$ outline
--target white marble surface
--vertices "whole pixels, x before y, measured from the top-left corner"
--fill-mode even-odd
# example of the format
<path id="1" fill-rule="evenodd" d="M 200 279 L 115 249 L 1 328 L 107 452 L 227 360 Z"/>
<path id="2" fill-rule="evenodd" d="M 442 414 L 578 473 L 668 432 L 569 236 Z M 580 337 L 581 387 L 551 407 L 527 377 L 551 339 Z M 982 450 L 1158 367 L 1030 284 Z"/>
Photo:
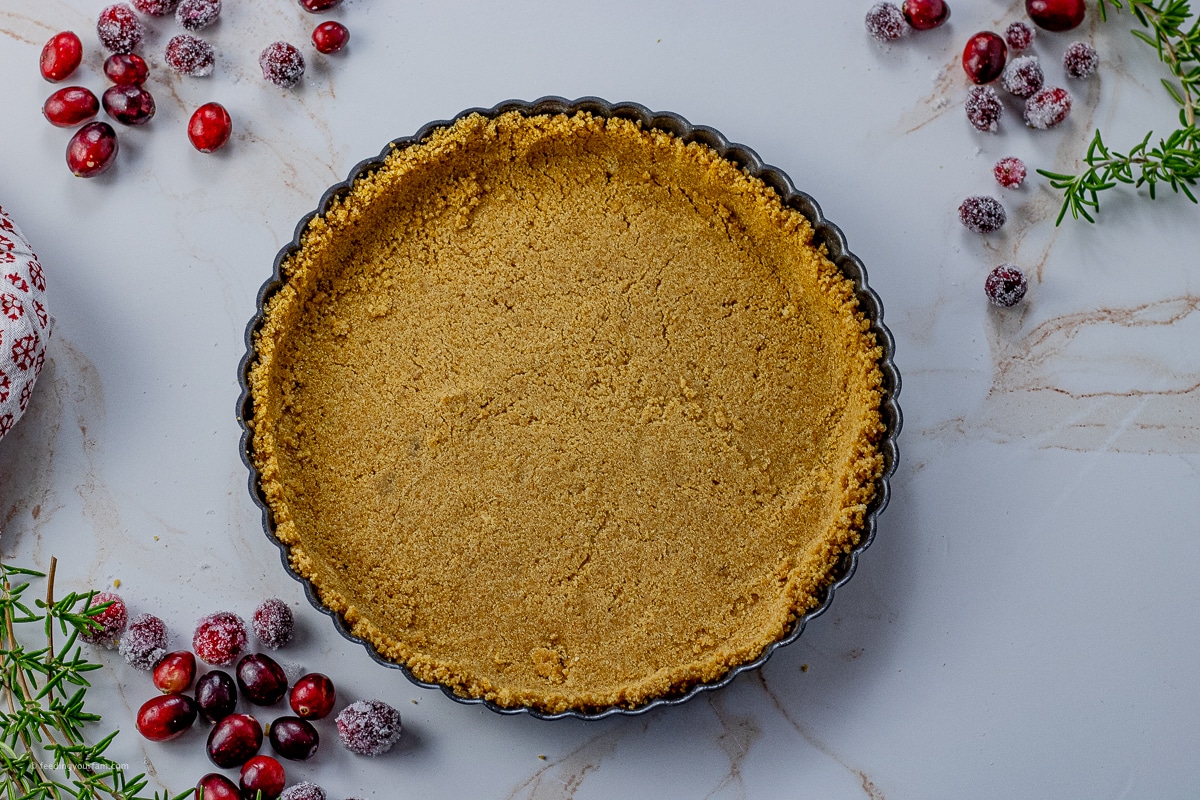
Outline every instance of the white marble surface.
<path id="1" fill-rule="evenodd" d="M 0 199 L 33 242 L 46 266 L 56 330 L 30 413 L 0 445 L 0 518 L 4 558 L 25 564 L 60 557 L 59 588 L 105 587 L 117 579 L 133 610 L 160 613 L 184 645 L 197 614 L 226 607 L 247 615 L 264 595 L 280 595 L 297 609 L 301 636 L 283 659 L 334 675 L 346 699 L 379 696 L 401 707 L 408 728 L 400 747 L 381 759 L 354 758 L 331 742 L 290 777 L 316 779 L 336 798 L 837 798 L 1194 797 L 1200 782 L 1200 696 L 1194 676 L 1200 657 L 1200 526 L 1193 507 L 1200 473 L 1200 231 L 1196 207 L 1171 195 L 1154 202 L 1125 190 L 1105 198 L 1100 224 L 1052 226 L 1058 202 L 1036 175 L 1021 191 L 1000 191 L 989 175 L 996 158 L 1016 153 L 1034 167 L 1070 168 L 1097 124 L 1120 146 L 1175 120 L 1154 54 L 1130 38 L 1128 18 L 1101 25 L 1093 13 L 1074 34 L 1041 34 L 1036 46 L 1054 83 L 1064 81 L 1056 58 L 1074 37 L 1092 40 L 1103 55 L 1099 74 L 1075 88 L 1074 115 L 1058 131 L 1028 132 L 1009 108 L 1000 135 L 977 134 L 962 118 L 966 81 L 956 63 L 967 36 L 1023 17 L 1021 2 L 956 0 L 948 26 L 883 48 L 865 36 L 861 2 L 505 2 L 349 0 L 333 14 L 353 31 L 346 53 L 317 58 L 300 88 L 279 91 L 257 76 L 256 52 L 277 37 L 303 43 L 316 20 L 290 0 L 230 0 L 210 37 L 220 54 L 213 77 L 175 78 L 158 55 L 175 26 L 158 22 L 145 44 L 159 113 L 145 129 L 120 131 L 122 151 L 113 173 L 88 182 L 69 175 L 62 156 L 69 133 L 46 125 L 38 110 L 51 88 L 36 73 L 40 46 L 61 28 L 80 32 L 87 54 L 77 82 L 103 88 L 93 22 L 101 0 L 5 0 L 0 6 Z M 325 188 L 388 141 L 467 107 L 550 94 L 632 100 L 716 127 L 788 172 L 844 230 L 884 301 L 904 382 L 902 460 L 876 541 L 830 610 L 762 670 L 682 707 L 593 723 L 503 717 L 413 686 L 340 637 L 283 571 L 247 492 L 234 411 L 244 326 L 276 252 Z M 113 753 L 177 792 L 209 770 L 200 729 L 171 744 L 145 744 L 132 729 L 132 712 L 154 692 L 147 678 L 107 652 L 92 693 L 107 722 L 124 728 Z M 190 109 L 212 99 L 226 104 L 236 121 L 232 145 L 213 157 L 192 151 L 183 132 Z M 1025 305 L 1001 314 L 985 302 L 982 277 L 1001 260 L 1027 268 L 1032 284 Z M 1011 215 L 1003 232 L 983 239 L 962 229 L 953 211 L 964 195 L 1001 194 Z"/>

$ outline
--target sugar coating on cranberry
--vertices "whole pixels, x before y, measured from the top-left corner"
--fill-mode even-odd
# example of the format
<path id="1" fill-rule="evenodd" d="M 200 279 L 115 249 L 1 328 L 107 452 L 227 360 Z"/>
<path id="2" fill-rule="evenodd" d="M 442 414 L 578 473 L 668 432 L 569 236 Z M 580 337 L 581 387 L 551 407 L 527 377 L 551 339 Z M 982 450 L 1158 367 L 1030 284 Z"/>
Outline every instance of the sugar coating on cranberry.
<path id="1" fill-rule="evenodd" d="M 1019 268 L 1009 264 L 1002 264 L 991 271 L 985 281 L 985 293 L 992 304 L 999 307 L 1012 307 L 1022 300 L 1028 289 L 1027 279 Z"/>
<path id="2" fill-rule="evenodd" d="M 1019 98 L 1028 98 L 1041 89 L 1044 84 L 1044 73 L 1036 56 L 1029 55 L 1015 58 L 1008 64 L 1003 73 L 1001 83 L 1007 91 Z"/>
<path id="3" fill-rule="evenodd" d="M 208 42 L 190 34 L 176 34 L 168 41 L 165 51 L 165 59 L 169 66 L 184 76 L 201 77 L 210 75 L 213 71 L 215 60 L 214 50 Z"/>
<path id="4" fill-rule="evenodd" d="M 1026 166 L 1020 158 L 1014 157 L 1006 157 L 1001 159 L 994 165 L 993 172 L 995 178 L 1001 186 L 1012 189 L 1019 188 L 1022 184 L 1027 174 Z"/>
<path id="5" fill-rule="evenodd" d="M 252 627 L 257 638 L 270 649 L 277 649 L 291 640 L 294 632 L 294 616 L 289 606 L 279 598 L 269 598 L 261 603 L 255 610 L 252 619 Z"/>
<path id="6" fill-rule="evenodd" d="M 119 651 L 130 666 L 140 670 L 152 670 L 159 661 L 167 654 L 168 634 L 166 625 L 160 618 L 148 613 L 143 613 L 130 620 L 128 628 L 120 638 Z"/>
<path id="7" fill-rule="evenodd" d="M 298 83 L 305 70 L 304 58 L 296 47 L 286 42 L 278 41 L 267 46 L 260 55 L 259 62 L 264 78 L 274 84 L 283 88 L 289 88 Z"/>
<path id="8" fill-rule="evenodd" d="M 401 717 L 396 709 L 379 700 L 360 700 L 346 707 L 336 718 L 336 725 L 339 737 L 343 745 L 352 752 L 360 755 L 375 756 L 385 753 L 397 742 L 401 734 Z"/>
<path id="9" fill-rule="evenodd" d="M 144 27 L 130 6 L 123 2 L 105 7 L 97 17 L 97 35 L 102 45 L 111 51 L 118 53 L 128 53 L 140 43 L 144 35 Z"/>
<path id="10" fill-rule="evenodd" d="M 209 664 L 223 666 L 232 664 L 247 645 L 247 632 L 245 623 L 239 616 L 230 612 L 217 612 L 201 618 L 196 625 L 193 637 L 193 650 L 199 658 Z"/>
<path id="11" fill-rule="evenodd" d="M 1005 31 L 1005 39 L 1009 47 L 1016 51 L 1022 51 L 1030 47 L 1035 37 L 1035 29 L 1023 22 L 1019 21 L 1015 21 L 1008 26 Z"/>
<path id="12" fill-rule="evenodd" d="M 1099 63 L 1099 56 L 1094 47 L 1085 42 L 1079 41 L 1068 46 L 1063 57 L 1063 65 L 1068 77 L 1076 79 L 1084 79 L 1093 74 Z"/>
<path id="13" fill-rule="evenodd" d="M 1026 123 L 1032 128 L 1044 130 L 1056 126 L 1066 119 L 1070 112 L 1072 103 L 1071 95 L 1067 90 L 1056 87 L 1045 87 L 1026 100 L 1024 115 Z"/>
<path id="14" fill-rule="evenodd" d="M 221 0 L 182 0 L 175 12 L 177 22 L 185 29 L 193 32 L 201 30 L 209 26 L 215 22 L 221 13 Z"/>
<path id="15" fill-rule="evenodd" d="M 327 800 L 327 793 L 318 785 L 309 781 L 303 781 L 286 788 L 280 796 L 279 800 Z"/>
<path id="16" fill-rule="evenodd" d="M 873 38 L 880 42 L 888 42 L 896 40 L 909 31 L 909 26 L 902 12 L 898 6 L 890 2 L 878 2 L 868 10 L 865 20 L 866 29 Z"/>
<path id="17" fill-rule="evenodd" d="M 101 645 L 110 649 L 116 646 L 118 639 L 125 629 L 128 621 L 127 607 L 120 596 L 110 591 L 101 591 L 94 595 L 88 605 L 89 608 L 96 608 L 111 603 L 106 609 L 90 619 L 99 625 L 99 629 L 92 627 L 82 628 L 79 635 L 82 640 L 91 644 Z"/>
<path id="18" fill-rule="evenodd" d="M 998 128 L 998 123 L 1002 115 L 1003 107 L 995 90 L 990 86 L 973 86 L 969 91 L 968 99 L 965 104 L 965 110 L 968 121 L 978 130 L 984 132 L 996 132 Z"/>
<path id="19" fill-rule="evenodd" d="M 133 6 L 139 11 L 145 14 L 153 16 L 165 16 L 171 13 L 175 8 L 179 0 L 132 0 Z"/>
<path id="20" fill-rule="evenodd" d="M 965 227 L 973 232 L 980 234 L 992 233 L 1000 229 L 1006 222 L 1006 212 L 999 200 L 990 196 L 972 196 L 965 199 L 959 207 L 959 219 Z"/>

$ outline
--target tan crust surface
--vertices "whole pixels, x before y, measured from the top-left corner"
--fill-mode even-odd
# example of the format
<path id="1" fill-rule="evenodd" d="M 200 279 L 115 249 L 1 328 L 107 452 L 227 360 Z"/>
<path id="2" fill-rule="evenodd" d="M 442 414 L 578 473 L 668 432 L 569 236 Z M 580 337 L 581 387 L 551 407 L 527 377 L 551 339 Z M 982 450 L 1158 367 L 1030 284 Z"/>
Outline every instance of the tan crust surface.
<path id="1" fill-rule="evenodd" d="M 463 694 L 551 712 L 637 705 L 718 677 L 757 656 L 817 601 L 839 556 L 855 545 L 882 466 L 880 351 L 854 298 L 852 285 L 811 241 L 811 227 L 770 189 L 702 146 L 592 115 L 526 117 L 513 113 L 491 120 L 473 115 L 402 151 L 305 232 L 302 249 L 284 265 L 285 284 L 268 302 L 252 371 L 254 459 L 292 565 L 318 587 L 322 599 L 386 657 Z"/>

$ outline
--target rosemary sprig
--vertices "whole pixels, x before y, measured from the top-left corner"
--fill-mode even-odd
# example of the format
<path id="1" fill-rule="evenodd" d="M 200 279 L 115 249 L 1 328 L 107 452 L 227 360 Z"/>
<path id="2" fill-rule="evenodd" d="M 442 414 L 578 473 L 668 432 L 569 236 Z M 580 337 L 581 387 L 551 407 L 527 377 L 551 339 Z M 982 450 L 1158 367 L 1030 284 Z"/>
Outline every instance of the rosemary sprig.
<path id="1" fill-rule="evenodd" d="M 1166 91 L 1180 107 L 1180 127 L 1152 147 L 1153 130 L 1126 153 L 1110 150 L 1097 129 L 1084 157 L 1087 168 L 1077 176 L 1038 169 L 1054 188 L 1063 191 L 1064 200 L 1055 224 L 1060 225 L 1069 210 L 1073 218 L 1096 222 L 1092 212 L 1099 210 L 1099 193 L 1121 184 L 1146 187 L 1153 200 L 1160 182 L 1197 203 L 1197 198 L 1191 189 L 1200 177 L 1200 130 L 1196 125 L 1196 107 L 1200 92 L 1200 19 L 1191 20 L 1190 0 L 1098 0 L 1101 19 L 1106 19 L 1109 4 L 1116 12 L 1127 8 L 1146 30 L 1133 29 L 1132 34 L 1155 49 L 1174 79 L 1161 79 Z"/>
<path id="2" fill-rule="evenodd" d="M 183 800 L 193 795 L 191 790 L 172 797 L 166 792 L 142 795 L 148 781 L 144 773 L 128 777 L 122 767 L 105 754 L 117 730 L 89 745 L 84 735 L 85 725 L 100 721 L 100 716 L 85 710 L 84 702 L 89 683 L 84 675 L 102 666 L 88 661 L 76 641 L 80 630 L 97 625 L 91 620 L 108 606 L 88 607 L 94 593 L 70 593 L 56 601 L 53 594 L 56 562 L 52 557 L 48 577 L 35 570 L 0 563 L 0 690 L 5 696 L 0 708 L 0 798 L 15 800 L 100 800 Z M 30 649 L 17 637 L 17 629 L 40 628 L 46 646 Z M 34 600 L 32 607 L 23 599 L 32 579 L 46 577 L 46 598 Z M 54 646 L 55 628 L 66 638 L 60 647 Z"/>

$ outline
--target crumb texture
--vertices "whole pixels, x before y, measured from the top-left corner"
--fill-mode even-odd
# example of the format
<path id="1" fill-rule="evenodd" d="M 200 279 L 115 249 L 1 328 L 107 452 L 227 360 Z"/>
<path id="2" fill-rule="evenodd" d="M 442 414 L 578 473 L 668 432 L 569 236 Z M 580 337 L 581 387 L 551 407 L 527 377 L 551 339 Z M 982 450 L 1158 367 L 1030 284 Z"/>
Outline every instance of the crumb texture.
<path id="1" fill-rule="evenodd" d="M 848 281 L 812 242 L 811 225 L 767 187 L 709 149 L 618 119 L 510 114 L 491 120 L 472 115 L 401 151 L 305 231 L 302 248 L 284 266 L 285 284 L 269 299 L 252 369 L 254 455 L 281 539 L 289 546 L 291 562 L 356 631 L 420 678 L 505 705 L 556 711 L 639 704 L 715 678 L 756 657 L 819 598 L 839 557 L 855 545 L 882 466 L 880 353 Z"/>

